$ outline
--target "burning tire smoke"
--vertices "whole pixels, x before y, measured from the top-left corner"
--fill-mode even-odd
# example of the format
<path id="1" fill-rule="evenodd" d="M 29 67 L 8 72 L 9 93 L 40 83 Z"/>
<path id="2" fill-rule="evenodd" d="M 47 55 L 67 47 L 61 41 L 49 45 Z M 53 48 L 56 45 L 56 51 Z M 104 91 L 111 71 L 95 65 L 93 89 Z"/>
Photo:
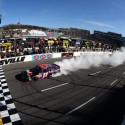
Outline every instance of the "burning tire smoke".
<path id="1" fill-rule="evenodd" d="M 71 72 L 78 71 L 76 70 L 83 69 L 88 69 L 92 67 L 99 67 L 103 65 L 109 65 L 114 67 L 122 64 L 125 62 L 125 48 L 121 48 L 121 50 L 113 52 L 112 54 L 109 54 L 109 52 L 85 52 L 81 54 L 82 55 L 78 57 L 74 57 L 69 59 L 64 59 L 61 61 L 55 62 L 55 64 L 59 65 L 61 70 L 61 72 L 60 73 L 55 75 L 56 76 L 63 75 L 61 74 L 67 75 Z"/>

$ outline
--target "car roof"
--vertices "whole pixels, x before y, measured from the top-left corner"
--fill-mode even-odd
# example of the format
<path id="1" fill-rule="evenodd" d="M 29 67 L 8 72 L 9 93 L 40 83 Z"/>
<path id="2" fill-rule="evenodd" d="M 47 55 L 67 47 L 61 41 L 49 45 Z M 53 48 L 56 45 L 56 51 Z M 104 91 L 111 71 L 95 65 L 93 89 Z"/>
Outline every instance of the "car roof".
<path id="1" fill-rule="evenodd" d="M 42 69 L 50 67 L 49 66 L 49 64 L 39 64 L 38 67 L 39 65 Z"/>

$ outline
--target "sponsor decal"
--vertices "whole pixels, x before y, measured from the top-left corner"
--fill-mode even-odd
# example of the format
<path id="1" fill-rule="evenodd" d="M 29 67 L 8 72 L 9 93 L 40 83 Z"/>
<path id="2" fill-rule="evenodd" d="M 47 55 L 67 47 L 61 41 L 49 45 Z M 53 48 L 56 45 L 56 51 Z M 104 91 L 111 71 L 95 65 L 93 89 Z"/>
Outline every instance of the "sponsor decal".
<path id="1" fill-rule="evenodd" d="M 3 59 L 5 60 L 0 60 L 0 65 L 4 65 L 18 62 L 24 62 L 25 58 L 26 57 L 13 57 L 15 58 Z"/>
<path id="2" fill-rule="evenodd" d="M 42 59 L 45 59 L 46 57 L 46 55 L 40 55 L 41 60 Z"/>
<path id="3" fill-rule="evenodd" d="M 39 60 L 39 55 L 34 55 L 33 59 L 34 57 L 34 60 Z"/>
<path id="4" fill-rule="evenodd" d="M 62 53 L 62 57 L 72 57 L 73 55 L 73 53 Z"/>
<path id="5" fill-rule="evenodd" d="M 52 58 L 52 54 L 48 54 L 47 56 L 48 58 Z"/>
<path id="6" fill-rule="evenodd" d="M 49 59 L 53 57 L 53 54 L 49 53 L 50 54 L 42 54 L 32 55 L 32 60 L 36 60 Z"/>

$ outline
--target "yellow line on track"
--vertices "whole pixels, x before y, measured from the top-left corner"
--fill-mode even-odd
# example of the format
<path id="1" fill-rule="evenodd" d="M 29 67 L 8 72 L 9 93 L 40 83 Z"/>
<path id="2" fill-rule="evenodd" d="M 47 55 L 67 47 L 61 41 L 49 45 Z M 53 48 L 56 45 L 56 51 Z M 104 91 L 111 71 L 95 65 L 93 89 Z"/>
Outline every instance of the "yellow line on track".
<path id="1" fill-rule="evenodd" d="M 3 125 L 2 118 L 0 114 L 0 125 Z"/>

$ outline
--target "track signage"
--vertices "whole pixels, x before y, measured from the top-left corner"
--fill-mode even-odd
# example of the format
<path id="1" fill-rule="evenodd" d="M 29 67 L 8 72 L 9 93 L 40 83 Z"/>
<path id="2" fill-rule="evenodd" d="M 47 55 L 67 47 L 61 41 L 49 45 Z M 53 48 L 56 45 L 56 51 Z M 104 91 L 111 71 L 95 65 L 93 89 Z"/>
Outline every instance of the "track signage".
<path id="1" fill-rule="evenodd" d="M 7 59 L 0 60 L 0 65 L 4 65 L 18 62 L 24 62 L 25 58 L 24 56 L 22 57 L 15 57 Z"/>
<path id="2" fill-rule="evenodd" d="M 37 55 L 35 55 L 34 58 L 34 60 L 39 60 L 39 56 Z"/>
<path id="3" fill-rule="evenodd" d="M 73 55 L 73 53 L 64 52 L 66 53 L 62 53 L 62 57 L 72 57 Z"/>
<path id="4" fill-rule="evenodd" d="M 53 54 L 52 53 L 48 53 L 46 54 L 40 54 L 32 55 L 32 60 L 37 60 L 48 59 L 53 58 Z"/>

